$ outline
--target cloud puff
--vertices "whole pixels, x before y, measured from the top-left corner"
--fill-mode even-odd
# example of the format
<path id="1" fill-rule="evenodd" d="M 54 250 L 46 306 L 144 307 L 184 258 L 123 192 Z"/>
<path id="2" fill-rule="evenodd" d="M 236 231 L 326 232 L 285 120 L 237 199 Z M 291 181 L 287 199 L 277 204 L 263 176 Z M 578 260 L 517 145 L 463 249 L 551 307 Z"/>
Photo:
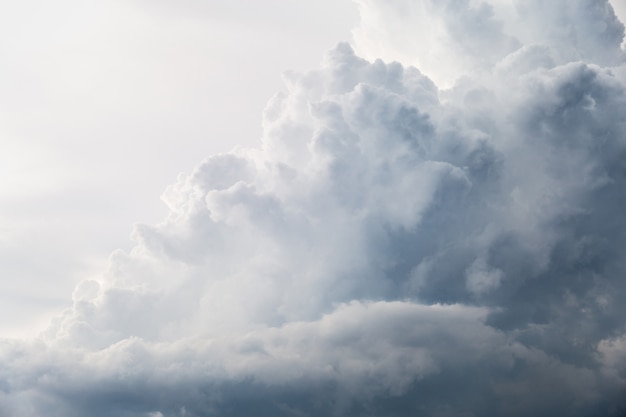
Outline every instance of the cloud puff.
<path id="1" fill-rule="evenodd" d="M 609 2 L 605 0 L 566 1 L 560 0 L 551 2 L 507 0 L 446 0 L 442 1 L 426 0 L 399 0 L 391 2 L 376 0 L 355 0 L 359 6 L 362 19 L 360 25 L 353 31 L 358 51 L 368 57 L 381 57 L 387 60 L 397 60 L 417 66 L 440 85 L 448 87 L 464 75 L 480 72 L 490 72 L 491 68 L 506 56 L 522 47 L 543 46 L 561 63 L 579 60 L 587 60 L 604 65 L 614 65 L 624 59 L 620 47 L 624 34 L 624 27 L 617 17 Z"/>
<path id="2" fill-rule="evenodd" d="M 421 42 L 456 65 L 449 75 L 457 82 L 443 90 L 415 67 L 362 59 L 345 43 L 330 52 L 319 70 L 285 76 L 286 92 L 274 96 L 265 110 L 263 147 L 212 156 L 163 194 L 171 213 L 162 224 L 138 226 L 133 234 L 138 244 L 130 253 L 116 252 L 101 279 L 82 282 L 73 293 L 74 304 L 36 341 L 4 341 L 0 354 L 0 412 L 9 416 L 311 416 L 620 415 L 624 412 L 626 314 L 623 247 L 626 233 L 622 212 L 626 182 L 626 103 L 621 24 L 606 1 L 562 1 L 562 14 L 544 3 L 482 2 L 383 2 L 360 0 L 363 21 L 356 44 L 373 33 L 394 52 Z M 407 19 L 416 19 L 417 35 L 406 43 L 389 38 L 413 30 Z M 528 24 L 516 27 L 515 18 Z"/>

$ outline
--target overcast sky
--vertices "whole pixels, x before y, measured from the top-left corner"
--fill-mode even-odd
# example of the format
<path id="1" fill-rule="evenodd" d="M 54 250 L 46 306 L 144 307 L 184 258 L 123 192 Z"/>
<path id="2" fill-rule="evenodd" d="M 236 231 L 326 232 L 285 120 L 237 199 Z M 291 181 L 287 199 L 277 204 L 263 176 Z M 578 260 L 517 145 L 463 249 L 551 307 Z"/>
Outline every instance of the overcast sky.
<path id="1" fill-rule="evenodd" d="M 441 0 L 267 1 L 252 5 L 248 2 L 114 0 L 106 2 L 24 0 L 0 6 L 0 293 L 0 415 L 12 417 L 397 416 L 621 416 L 626 414 L 626 260 L 626 222 L 622 214 L 626 201 L 626 58 L 623 46 L 626 3 L 606 0 Z"/>

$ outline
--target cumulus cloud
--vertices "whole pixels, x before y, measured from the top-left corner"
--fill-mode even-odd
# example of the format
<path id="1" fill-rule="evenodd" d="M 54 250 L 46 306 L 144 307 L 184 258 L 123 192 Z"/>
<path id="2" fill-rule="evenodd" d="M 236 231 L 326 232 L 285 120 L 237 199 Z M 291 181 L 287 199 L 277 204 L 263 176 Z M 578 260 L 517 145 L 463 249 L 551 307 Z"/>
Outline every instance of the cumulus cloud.
<path id="1" fill-rule="evenodd" d="M 36 341 L 3 341 L 0 352 L 0 411 L 7 416 L 323 416 L 623 415 L 625 411 L 626 264 L 620 250 L 626 241 L 626 223 L 622 215 L 626 182 L 626 73 L 621 43 L 625 30 L 606 1 L 579 0 L 566 2 L 460 1 L 452 2 L 359 0 L 363 20 L 356 33 L 356 49 L 384 53 L 427 68 L 360 58 L 347 43 L 330 51 L 320 69 L 285 75 L 286 92 L 273 96 L 265 110 L 263 147 L 212 156 L 164 192 L 170 215 L 161 224 L 138 226 L 133 234 L 138 245 L 129 253 L 115 252 L 101 278 L 84 281 L 75 288 L 72 305 Z"/>
<path id="2" fill-rule="evenodd" d="M 354 31 L 355 39 L 358 51 L 368 57 L 381 57 L 387 60 L 397 60 L 417 66 L 441 86 L 451 87 L 459 77 L 468 73 L 489 72 L 495 64 L 521 47 L 543 46 L 562 62 L 587 60 L 604 65 L 614 65 L 623 60 L 620 45 L 623 39 L 624 27 L 617 17 L 609 2 L 605 0 L 570 1 L 562 0 L 547 2 L 536 0 L 529 1 L 507 0 L 440 0 L 400 0 L 389 2 L 378 0 L 355 0 L 359 6 L 362 18 L 361 23 Z"/>

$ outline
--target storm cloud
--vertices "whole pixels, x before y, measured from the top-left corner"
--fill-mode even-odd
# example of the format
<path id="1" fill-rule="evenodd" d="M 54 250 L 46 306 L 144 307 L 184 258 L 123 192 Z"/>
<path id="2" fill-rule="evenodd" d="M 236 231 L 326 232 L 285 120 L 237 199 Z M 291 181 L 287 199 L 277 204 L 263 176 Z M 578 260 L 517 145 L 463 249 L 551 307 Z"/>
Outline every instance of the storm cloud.
<path id="1" fill-rule="evenodd" d="M 5 340 L 0 343 L 0 414 L 13 417 L 352 416 L 623 416 L 626 412 L 626 259 L 623 255 L 626 234 L 626 67 L 622 48 L 624 29 L 607 0 L 531 1 L 358 1 L 363 22 L 355 31 L 355 46 L 343 42 L 327 54 L 322 66 L 307 73 L 285 73 L 285 92 L 274 95 L 265 109 L 263 145 L 258 149 L 241 148 L 209 158 L 163 193 L 170 214 L 161 224 L 136 226 L 134 250 L 114 253 L 101 277 L 82 281 L 73 292 L 74 303 L 35 341 Z M 354 51 L 381 56 L 388 61 L 360 58 Z"/>

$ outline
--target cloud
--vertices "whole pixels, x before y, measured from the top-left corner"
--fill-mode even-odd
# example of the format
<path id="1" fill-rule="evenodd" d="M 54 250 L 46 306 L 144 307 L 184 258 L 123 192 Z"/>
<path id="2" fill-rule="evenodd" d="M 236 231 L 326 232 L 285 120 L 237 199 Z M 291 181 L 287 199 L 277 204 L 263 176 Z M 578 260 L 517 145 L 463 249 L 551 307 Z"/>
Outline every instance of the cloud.
<path id="1" fill-rule="evenodd" d="M 571 395 L 593 398 L 593 376 L 590 371 L 569 366 L 510 340 L 502 333 L 484 324 L 486 309 L 456 305 L 425 306 L 407 302 L 351 303 L 338 306 L 334 312 L 312 322 L 291 322 L 280 327 L 265 327 L 243 334 L 208 339 L 192 337 L 171 342 L 151 343 L 133 336 L 95 352 L 55 347 L 31 346 L 26 353 L 4 348 L 3 360 L 20 364 L 20 375 L 10 375 L 11 389 L 20 393 L 13 398 L 34 403 L 33 415 L 146 415 L 240 415 L 254 412 L 259 415 L 356 415 L 381 413 L 389 406 L 397 407 L 409 401 L 398 415 L 428 407 L 435 412 L 461 413 L 468 406 L 465 402 L 473 395 L 492 397 L 493 404 L 478 403 L 479 407 L 520 415 L 547 401 L 539 398 L 522 409 L 512 409 L 506 404 L 543 392 L 548 384 L 563 378 L 571 382 L 552 392 L 557 398 L 549 406 L 572 410 Z M 481 382 L 473 388 L 462 388 L 468 377 Z M 485 388 L 490 381 L 497 384 L 498 396 Z M 42 355 L 32 361 L 34 351 Z"/>
<path id="2" fill-rule="evenodd" d="M 623 372 L 626 330 L 623 276 L 626 266 L 620 251 L 626 239 L 623 191 L 626 185 L 626 103 L 621 24 L 606 1 L 560 2 L 562 13 L 543 3 L 483 2 L 382 2 L 362 0 L 357 46 L 374 38 L 403 54 L 420 42 L 456 66 L 446 75 L 452 84 L 444 89 L 413 66 L 359 58 L 347 43 L 330 51 L 320 69 L 285 75 L 286 92 L 273 96 L 265 110 L 263 146 L 213 156 L 166 190 L 163 198 L 171 212 L 161 224 L 137 226 L 133 251 L 114 253 L 102 278 L 83 281 L 73 292 L 74 303 L 35 341 L 4 341 L 0 355 L 0 411 L 7 416 L 317 416 L 622 415 L 626 378 Z M 415 55 L 428 67 L 428 55 L 416 48 Z"/>
<path id="3" fill-rule="evenodd" d="M 387 2 L 376 0 L 357 0 L 362 20 L 359 26 L 353 31 L 358 52 L 369 58 L 381 58 L 416 65 L 441 86 L 450 87 L 462 76 L 479 72 L 489 72 L 491 68 L 506 56 L 524 46 L 541 45 L 548 48 L 560 63 L 581 60 L 587 60 L 604 65 L 613 65 L 623 60 L 620 45 L 624 36 L 624 27 L 617 17 L 609 2 L 605 0 L 566 1 L 562 0 L 552 2 L 504 0 L 447 0 L 443 1 L 423 0 L 418 1 L 402 0 Z"/>

